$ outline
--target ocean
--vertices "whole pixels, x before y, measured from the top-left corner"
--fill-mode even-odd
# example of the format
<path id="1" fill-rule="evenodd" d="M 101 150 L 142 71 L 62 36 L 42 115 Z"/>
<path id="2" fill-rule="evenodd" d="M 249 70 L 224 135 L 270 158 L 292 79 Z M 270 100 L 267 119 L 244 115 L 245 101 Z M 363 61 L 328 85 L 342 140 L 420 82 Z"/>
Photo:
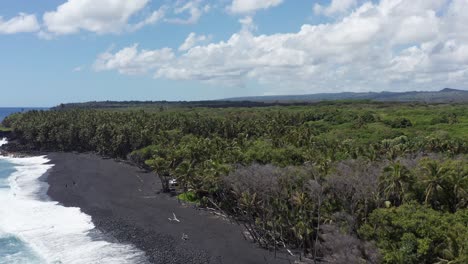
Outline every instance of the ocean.
<path id="1" fill-rule="evenodd" d="M 14 235 L 6 233 L 0 228 L 0 263 L 45 263 L 40 258 L 26 243 L 22 242 L 19 238 Z M 0 159 L 0 202 L 3 203 L 6 201 L 6 198 L 4 199 L 5 194 L 10 191 L 10 187 L 8 181 L 8 176 L 15 172 L 13 165 L 6 160 Z"/>
<path id="2" fill-rule="evenodd" d="M 50 200 L 46 194 L 48 186 L 41 178 L 53 165 L 47 164 L 49 160 L 44 156 L 22 158 L 0 157 L 0 264 L 44 264 L 48 263 L 59 264 L 86 264 L 93 263 L 106 264 L 147 263 L 143 252 L 130 245 L 112 242 L 96 229 L 89 216 L 81 212 L 79 208 L 64 207 L 57 202 Z M 5 143 L 6 139 L 0 139 L 0 146 Z"/>
<path id="3" fill-rule="evenodd" d="M 10 114 L 22 112 L 34 110 L 46 110 L 49 108 L 24 108 L 16 107 L 14 108 L 0 107 L 0 122 L 2 122 L 4 118 L 10 115 Z"/>

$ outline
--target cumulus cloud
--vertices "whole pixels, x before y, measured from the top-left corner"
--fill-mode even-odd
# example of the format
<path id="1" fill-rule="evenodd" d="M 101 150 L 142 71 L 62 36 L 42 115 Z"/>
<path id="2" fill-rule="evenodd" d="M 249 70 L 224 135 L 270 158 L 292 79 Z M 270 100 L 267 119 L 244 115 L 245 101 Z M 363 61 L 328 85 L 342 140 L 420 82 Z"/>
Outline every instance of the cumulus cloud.
<path id="1" fill-rule="evenodd" d="M 331 16 L 339 14 L 342 14 L 348 11 L 353 7 L 357 6 L 357 0 L 332 0 L 329 6 L 323 6 L 319 4 L 315 4 L 314 6 L 314 10 L 315 14 L 319 14 L 317 15 L 323 14 L 327 16 Z"/>
<path id="2" fill-rule="evenodd" d="M 127 27 L 129 19 L 138 12 L 142 10 L 149 2 L 149 0 L 134 0 L 130 1 L 124 0 L 70 0 L 57 7 L 56 11 L 46 12 L 43 16 L 44 24 L 48 32 L 59 34 L 67 34 L 76 33 L 82 30 L 98 33 L 116 33 L 121 31 Z M 154 18 L 150 18 L 147 23 L 155 21 L 158 15 Z"/>
<path id="3" fill-rule="evenodd" d="M 100 55 L 92 67 L 97 71 L 112 70 L 116 70 L 120 73 L 130 75 L 135 75 L 144 74 L 159 67 L 166 65 L 175 58 L 172 50 L 168 48 L 165 48 L 157 50 L 138 50 L 138 43 L 123 49 L 113 54 L 109 51 L 106 52 Z"/>
<path id="4" fill-rule="evenodd" d="M 161 21 L 178 24 L 195 24 L 203 14 L 208 12 L 211 8 L 209 4 L 204 4 L 204 0 L 177 1 L 173 4 L 163 5 L 145 18 L 133 24 L 129 21 L 148 6 L 151 0 L 102 0 L 98 1 L 92 0 L 69 0 L 58 7 L 55 11 L 47 12 L 43 15 L 45 30 L 41 31 L 39 36 L 47 39 L 51 38 L 51 34 L 59 35 L 77 33 L 81 31 L 88 31 L 100 34 L 109 33 L 118 33 L 124 31 L 134 31 Z M 167 18 L 166 17 L 170 10 L 176 17 Z M 177 16 L 188 14 L 186 18 L 177 17 Z"/>
<path id="5" fill-rule="evenodd" d="M 211 6 L 204 3 L 206 0 L 192 0 L 184 1 L 180 0 L 170 4 L 163 5 L 158 9 L 152 12 L 146 17 L 142 16 L 143 11 L 148 9 L 149 4 L 152 0 L 101 0 L 97 1 L 93 0 L 68 0 L 60 5 L 53 11 L 45 12 L 42 17 L 43 22 L 41 27 L 35 15 L 21 13 L 17 16 L 5 22 L 0 15 L 0 34 L 11 34 L 19 32 L 37 32 L 38 37 L 45 39 L 52 39 L 59 35 L 73 34 L 85 31 L 101 34 L 112 33 L 119 33 L 127 31 L 136 31 L 148 25 L 152 25 L 162 21 L 178 24 L 195 24 L 200 18 L 204 14 L 210 11 Z M 169 11 L 176 16 L 165 19 Z M 189 17 L 180 18 L 187 13 Z"/>
<path id="6" fill-rule="evenodd" d="M 228 8 L 232 13 L 240 14 L 244 14 L 253 13 L 258 10 L 265 9 L 266 9 L 280 5 L 283 1 L 284 0 L 254 0 L 256 1 L 248 0 L 233 0 L 231 4 Z"/>
<path id="7" fill-rule="evenodd" d="M 298 32 L 267 35 L 256 35 L 244 25 L 242 29 L 224 41 L 202 45 L 188 45 L 182 49 L 182 53 L 176 56 L 171 49 L 141 50 L 135 45 L 116 52 L 106 52 L 98 58 L 96 64 L 98 70 L 116 70 L 124 74 L 149 73 L 155 77 L 176 80 L 197 80 L 203 82 L 232 85 L 241 85 L 253 80 L 279 89 L 275 92 L 311 92 L 345 90 L 382 90 L 397 87 L 404 89 L 425 89 L 433 87 L 437 88 L 468 83 L 468 36 L 466 29 L 468 18 L 464 11 L 468 5 L 468 0 L 455 0 L 451 1 L 437 0 L 383 0 L 378 3 L 367 2 L 357 7 L 350 13 L 332 23 L 312 25 L 303 25 Z"/>
<path id="8" fill-rule="evenodd" d="M 35 15 L 30 14 L 20 13 L 19 15 L 10 19 L 5 21 L 0 15 L 0 34 L 11 34 L 29 32 L 37 32 L 40 28 L 40 26 Z"/>

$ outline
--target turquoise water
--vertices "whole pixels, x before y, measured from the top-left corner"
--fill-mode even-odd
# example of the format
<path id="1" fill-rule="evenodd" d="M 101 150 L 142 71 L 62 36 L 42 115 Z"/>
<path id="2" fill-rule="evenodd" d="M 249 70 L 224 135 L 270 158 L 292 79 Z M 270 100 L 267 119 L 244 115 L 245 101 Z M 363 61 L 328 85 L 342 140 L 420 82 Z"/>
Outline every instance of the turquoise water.
<path id="1" fill-rule="evenodd" d="M 11 234 L 3 233 L 2 228 L 0 225 L 0 264 L 29 264 L 44 263 L 34 252 L 27 244 L 22 241 L 17 237 Z M 14 165 L 4 160 L 0 160 L 0 203 L 4 197 L 4 195 L 8 195 L 10 188 L 8 181 L 8 177 L 14 172 L 15 172 Z M 10 208 L 13 210 L 15 208 Z"/>
<path id="2" fill-rule="evenodd" d="M 66 207 L 45 197 L 47 184 L 42 181 L 41 177 L 53 166 L 45 156 L 18 158 L 0 156 L 0 264 L 40 264 L 44 263 L 63 264 L 73 263 L 78 264 L 123 264 L 146 263 L 146 258 L 143 252 L 131 245 L 117 243 L 109 241 L 105 235 L 96 230 L 90 216 L 83 213 L 80 208 Z M 5 140 L 0 139 L 0 145 L 5 144 Z"/>

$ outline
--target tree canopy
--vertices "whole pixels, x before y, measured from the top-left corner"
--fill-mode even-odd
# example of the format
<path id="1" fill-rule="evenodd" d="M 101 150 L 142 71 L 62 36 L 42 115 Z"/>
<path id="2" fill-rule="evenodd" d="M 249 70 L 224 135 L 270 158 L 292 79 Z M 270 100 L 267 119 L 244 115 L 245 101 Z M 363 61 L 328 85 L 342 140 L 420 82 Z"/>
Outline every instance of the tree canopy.
<path id="1" fill-rule="evenodd" d="M 16 148 L 51 151 L 93 151 L 105 156 L 129 160 L 142 168 L 153 171 L 162 181 L 164 191 L 174 191 L 170 181 L 178 182 L 176 191 L 183 194 L 184 199 L 197 202 L 201 206 L 216 207 L 243 225 L 255 242 L 271 250 L 288 250 L 311 260 L 338 263 L 466 263 L 468 239 L 468 161 L 468 105 L 439 105 L 376 103 L 329 102 L 310 106 L 277 106 L 257 108 L 230 107 L 226 108 L 194 108 L 190 107 L 104 110 L 90 109 L 59 109 L 48 111 L 36 111 L 10 116 L 2 124 L 12 130 L 17 140 Z"/>

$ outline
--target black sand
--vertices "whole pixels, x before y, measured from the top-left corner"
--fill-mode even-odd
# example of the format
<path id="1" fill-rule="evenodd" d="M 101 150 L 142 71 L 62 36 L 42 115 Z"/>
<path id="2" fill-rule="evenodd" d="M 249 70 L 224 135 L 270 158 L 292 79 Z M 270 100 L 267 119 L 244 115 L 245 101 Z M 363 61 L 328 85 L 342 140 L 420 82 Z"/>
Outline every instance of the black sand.
<path id="1" fill-rule="evenodd" d="M 131 243 L 146 252 L 151 263 L 230 263 L 234 264 L 251 263 L 291 263 L 284 254 L 275 259 L 273 253 L 259 248 L 251 242 L 244 239 L 241 227 L 218 217 L 210 213 L 177 203 L 177 199 L 156 192 L 161 189 L 159 181 L 153 174 L 143 172 L 132 166 L 89 154 L 53 153 L 47 156 L 55 166 L 50 172 L 47 180 L 50 186 L 48 194 L 52 199 L 60 202 L 66 206 L 79 207 L 87 214 L 91 215 L 97 228 L 121 242 Z M 173 217 L 173 212 L 181 222 L 180 223 L 167 219 Z M 181 239 L 185 233 L 187 240 Z"/>

